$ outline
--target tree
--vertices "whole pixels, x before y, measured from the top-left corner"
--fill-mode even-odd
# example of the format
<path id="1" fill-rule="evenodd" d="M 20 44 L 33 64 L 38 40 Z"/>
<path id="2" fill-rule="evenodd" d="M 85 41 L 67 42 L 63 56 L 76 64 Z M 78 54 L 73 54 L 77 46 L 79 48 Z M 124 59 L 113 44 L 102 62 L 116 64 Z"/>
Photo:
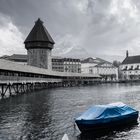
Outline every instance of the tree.
<path id="1" fill-rule="evenodd" d="M 121 63 L 120 61 L 115 60 L 114 59 L 113 64 L 115 67 L 119 67 Z"/>

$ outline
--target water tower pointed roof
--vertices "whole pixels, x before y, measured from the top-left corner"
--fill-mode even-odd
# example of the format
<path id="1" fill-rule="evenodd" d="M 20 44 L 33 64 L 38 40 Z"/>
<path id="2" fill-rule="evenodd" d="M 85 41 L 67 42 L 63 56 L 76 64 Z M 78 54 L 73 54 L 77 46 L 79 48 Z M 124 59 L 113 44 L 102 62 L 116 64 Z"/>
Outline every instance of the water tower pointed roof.
<path id="1" fill-rule="evenodd" d="M 25 44 L 31 42 L 48 42 L 52 44 L 56 44 L 55 43 L 47 30 L 43 24 L 43 20 L 42 22 L 40 19 L 39 17 L 37 21 L 36 21 L 34 26 L 29 34 L 25 40 L 24 44 L 25 42 Z"/>

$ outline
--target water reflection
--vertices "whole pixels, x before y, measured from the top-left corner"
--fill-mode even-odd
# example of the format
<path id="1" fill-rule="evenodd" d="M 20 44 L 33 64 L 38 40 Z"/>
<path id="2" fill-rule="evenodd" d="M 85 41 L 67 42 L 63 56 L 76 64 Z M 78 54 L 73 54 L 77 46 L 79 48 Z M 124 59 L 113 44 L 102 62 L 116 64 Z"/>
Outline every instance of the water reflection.
<path id="1" fill-rule="evenodd" d="M 49 109 L 51 104 L 49 103 L 50 99 L 49 100 L 50 96 L 48 95 L 50 95 L 49 91 L 45 91 L 46 92 L 44 95 L 44 91 L 41 91 L 40 90 L 39 94 L 35 92 L 31 97 L 26 100 L 27 102 L 26 101 L 27 106 L 25 111 L 26 111 L 25 121 L 24 125 L 22 129 L 23 135 L 31 135 L 32 139 L 40 139 L 46 137 L 47 137 L 47 132 L 44 132 L 44 130 L 51 122 L 51 118 L 48 113 L 50 111 Z M 47 101 L 49 102 L 46 102 Z"/>
<path id="2" fill-rule="evenodd" d="M 122 136 L 127 136 L 130 132 L 131 130 L 136 129 L 137 129 L 138 125 L 138 123 L 134 124 L 132 124 L 130 125 L 124 126 L 117 128 L 110 130 L 112 129 L 108 130 L 100 131 L 93 134 L 93 132 L 81 133 L 79 137 L 80 140 L 90 140 L 97 139 L 95 140 L 102 139 L 114 139 L 118 137 L 118 133 L 120 135 L 121 133 L 121 137 L 120 137 L 122 140 Z"/>
<path id="3" fill-rule="evenodd" d="M 88 108 L 92 105 L 99 104 L 105 104 L 120 101 L 132 106 L 133 107 L 138 110 L 140 110 L 140 84 L 105 84 L 101 85 L 83 87 L 61 88 L 49 89 L 38 91 L 31 93 L 6 99 L 0 101 L 0 139 L 7 140 L 13 139 L 15 140 L 21 137 L 26 140 L 29 135 L 33 140 L 39 140 L 37 139 L 46 140 L 44 139 L 51 140 L 57 140 L 61 139 L 65 132 L 69 135 L 70 139 L 76 139 L 76 136 L 74 136 L 74 125 L 73 127 L 74 118 L 81 112 Z M 110 134 L 108 134 L 96 139 L 118 139 L 118 140 L 122 138 L 126 140 L 131 139 L 139 139 L 140 133 L 140 129 L 139 125 L 132 128 L 118 132 L 114 131 Z M 89 138 L 84 137 L 84 140 L 88 140 Z M 81 140 L 83 137 L 81 134 Z"/>

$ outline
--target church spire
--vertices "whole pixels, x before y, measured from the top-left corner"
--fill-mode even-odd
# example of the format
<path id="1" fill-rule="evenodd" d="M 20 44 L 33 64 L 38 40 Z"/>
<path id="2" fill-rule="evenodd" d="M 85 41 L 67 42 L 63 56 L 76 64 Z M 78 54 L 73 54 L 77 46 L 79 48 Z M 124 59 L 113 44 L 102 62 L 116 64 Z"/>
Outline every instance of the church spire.
<path id="1" fill-rule="evenodd" d="M 130 56 L 129 55 L 128 49 L 126 52 L 126 57 Z"/>

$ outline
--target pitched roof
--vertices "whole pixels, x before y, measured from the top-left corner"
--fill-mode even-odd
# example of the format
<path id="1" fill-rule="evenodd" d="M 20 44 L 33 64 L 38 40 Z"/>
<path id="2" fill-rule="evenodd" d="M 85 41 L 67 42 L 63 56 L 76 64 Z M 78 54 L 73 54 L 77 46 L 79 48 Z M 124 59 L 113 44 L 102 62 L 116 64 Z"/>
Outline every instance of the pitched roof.
<path id="1" fill-rule="evenodd" d="M 97 58 L 88 57 L 90 58 L 87 58 L 81 61 L 83 63 L 97 63 L 97 64 L 106 62 L 109 62 L 100 58 L 95 57 Z"/>
<path id="2" fill-rule="evenodd" d="M 14 54 L 10 56 L 4 56 L 0 57 L 0 59 L 10 60 L 10 61 L 23 62 L 27 62 L 27 55 L 23 54 Z"/>
<path id="3" fill-rule="evenodd" d="M 27 60 L 27 55 L 25 54 L 14 54 L 8 57 L 11 59 L 22 59 Z"/>
<path id="4" fill-rule="evenodd" d="M 138 56 L 129 56 L 124 59 L 122 63 L 123 64 L 129 64 L 140 63 L 140 55 L 136 55 Z"/>
<path id="5" fill-rule="evenodd" d="M 102 62 L 97 65 L 100 66 L 105 64 L 109 64 L 112 65 L 112 63 L 107 61 L 103 62 Z"/>
<path id="6" fill-rule="evenodd" d="M 29 34 L 25 40 L 24 44 L 25 43 L 32 42 L 38 42 L 39 41 L 44 42 L 48 42 L 52 44 L 54 44 L 55 43 L 47 30 L 43 24 L 43 23 L 38 17 L 38 20 L 36 21 L 34 26 Z"/>
<path id="7" fill-rule="evenodd" d="M 100 63 L 109 62 L 105 60 L 97 57 L 96 60 Z M 110 62 L 109 63 L 110 63 Z"/>
<path id="8" fill-rule="evenodd" d="M 89 57 L 81 61 L 83 63 L 98 63 L 94 60 L 96 60 L 96 58 Z"/>
<path id="9" fill-rule="evenodd" d="M 0 59 L 5 59 L 9 58 L 9 55 L 4 55 L 0 57 Z"/>
<path id="10" fill-rule="evenodd" d="M 54 76 L 67 77 L 75 77 L 73 76 L 78 77 L 94 77 L 99 78 L 101 77 L 97 74 L 91 74 L 75 73 L 71 73 L 61 72 L 51 71 L 47 69 L 40 68 L 28 65 L 23 64 L 19 64 L 15 62 L 7 61 L 9 60 L 0 59 L 0 67 L 1 65 L 0 69 L 3 70 L 14 71 L 19 72 L 17 71 L 21 72 L 25 72 L 37 74 L 41 74 Z"/>
<path id="11" fill-rule="evenodd" d="M 108 67 L 115 68 L 115 67 L 111 62 L 105 61 L 103 62 L 102 62 L 96 65 L 95 67 L 103 67 L 101 66 L 105 67 Z M 110 66 L 104 66 L 104 64 L 108 64 Z"/>

